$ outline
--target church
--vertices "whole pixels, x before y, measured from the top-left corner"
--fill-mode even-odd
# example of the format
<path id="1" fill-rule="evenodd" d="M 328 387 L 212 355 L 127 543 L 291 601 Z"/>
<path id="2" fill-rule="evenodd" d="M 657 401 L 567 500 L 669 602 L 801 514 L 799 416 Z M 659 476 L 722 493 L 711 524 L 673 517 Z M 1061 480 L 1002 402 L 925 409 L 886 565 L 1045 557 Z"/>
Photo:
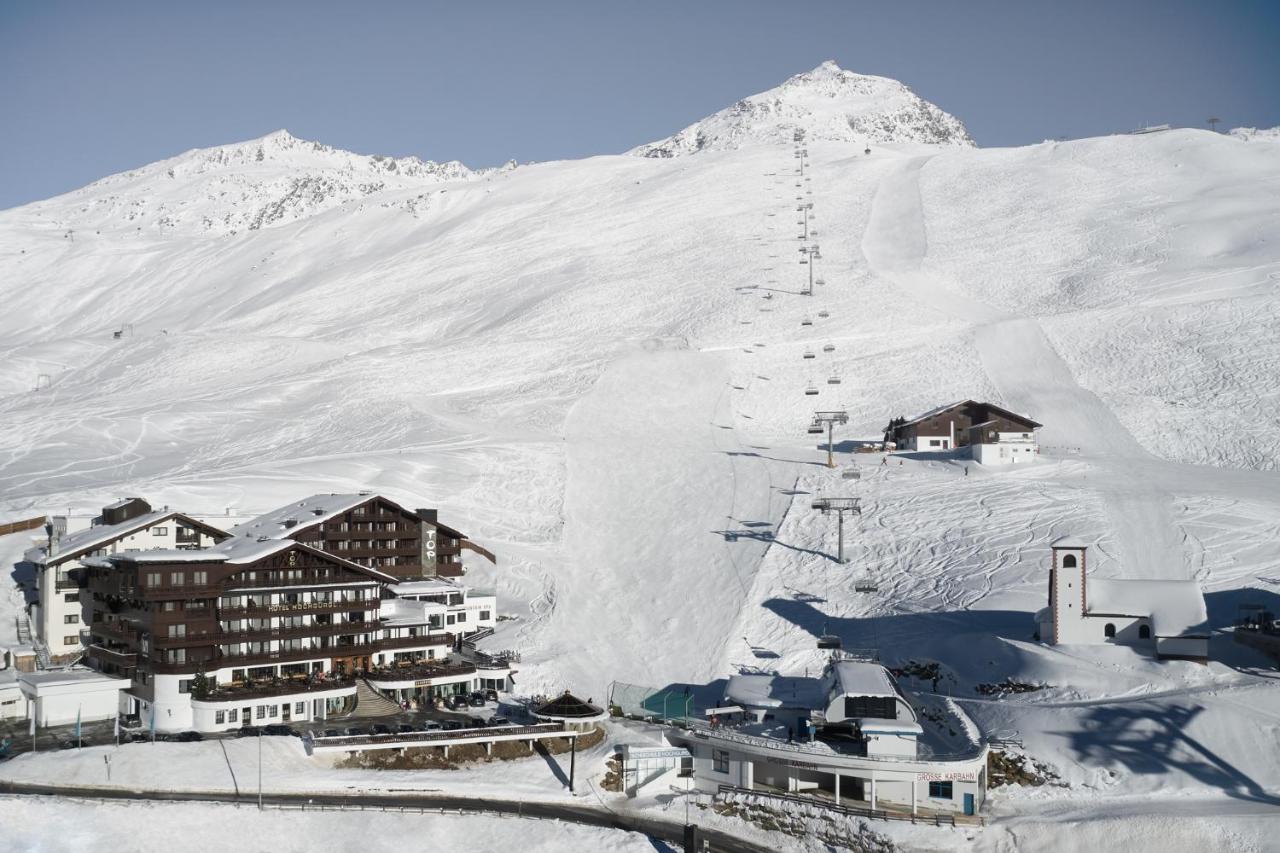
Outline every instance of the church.
<path id="1" fill-rule="evenodd" d="M 1051 543 L 1052 561 L 1049 578 L 1049 604 L 1035 615 L 1041 641 L 1050 644 L 1120 644 L 1146 650 L 1161 659 L 1182 659 L 1207 662 L 1209 631 L 1204 599 L 1198 583 L 1193 580 L 1159 580 L 1107 579 L 1087 576 L 1087 542 L 1064 536 Z"/>

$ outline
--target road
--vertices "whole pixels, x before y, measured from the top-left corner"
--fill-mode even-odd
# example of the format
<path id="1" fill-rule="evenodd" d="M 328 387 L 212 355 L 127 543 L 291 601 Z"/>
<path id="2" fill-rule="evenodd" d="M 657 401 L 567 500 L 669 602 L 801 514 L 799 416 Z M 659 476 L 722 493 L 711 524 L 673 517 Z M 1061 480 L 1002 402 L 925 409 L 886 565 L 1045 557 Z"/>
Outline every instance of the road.
<path id="1" fill-rule="evenodd" d="M 454 796 L 342 795 L 327 793 L 266 793 L 261 797 L 264 807 L 282 809 L 367 809 L 452 811 L 471 814 L 494 814 L 539 819 L 552 819 L 589 826 L 637 832 L 683 848 L 683 826 L 644 815 L 623 813 L 584 805 Z M 191 792 L 41 785 L 0 782 L 0 794 L 81 798 L 105 800 L 187 802 L 252 805 L 258 800 L 254 793 Z M 714 853 L 772 853 L 772 847 L 752 843 L 719 830 L 699 828 L 699 836 L 708 841 Z"/>

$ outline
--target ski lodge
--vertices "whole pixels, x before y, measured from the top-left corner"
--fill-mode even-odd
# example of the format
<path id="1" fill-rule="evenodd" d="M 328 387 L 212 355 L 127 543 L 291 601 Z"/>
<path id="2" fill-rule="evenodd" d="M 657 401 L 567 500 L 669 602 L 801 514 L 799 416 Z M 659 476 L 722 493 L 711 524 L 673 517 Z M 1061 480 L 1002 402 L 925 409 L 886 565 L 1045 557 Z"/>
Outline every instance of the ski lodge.
<path id="1" fill-rule="evenodd" d="M 1051 543 L 1052 561 L 1049 577 L 1049 605 L 1038 612 L 1035 617 L 1041 641 L 1051 644 L 1117 644 L 1148 650 L 1161 659 L 1183 659 L 1203 662 L 1208 660 L 1209 629 L 1204 599 L 1198 582 L 1191 580 L 1168 580 L 1108 579 L 1087 576 L 1087 542 L 1065 536 Z"/>
<path id="2" fill-rule="evenodd" d="M 656 784 L 662 788 L 683 772 L 701 790 L 717 793 L 732 791 L 810 795 L 840 805 L 858 805 L 902 815 L 977 815 L 986 796 L 987 745 L 969 739 L 957 747 L 926 738 L 919 714 L 887 669 L 875 662 L 836 651 L 818 677 L 785 676 L 771 673 L 734 675 L 729 679 L 721 706 L 705 711 L 708 722 L 688 720 L 687 727 L 665 730 L 666 750 L 634 746 L 622 753 L 639 761 L 622 772 L 628 794 L 633 795 Z M 972 732 L 972 724 L 958 719 L 956 729 Z"/>
<path id="3" fill-rule="evenodd" d="M 889 422 L 884 435 L 885 446 L 913 452 L 950 453 L 965 449 L 975 462 L 986 465 L 1010 465 L 1034 460 L 1039 451 L 1035 432 L 1042 425 L 1026 417 L 992 404 L 966 400 L 938 407 L 909 420 L 899 417 Z"/>

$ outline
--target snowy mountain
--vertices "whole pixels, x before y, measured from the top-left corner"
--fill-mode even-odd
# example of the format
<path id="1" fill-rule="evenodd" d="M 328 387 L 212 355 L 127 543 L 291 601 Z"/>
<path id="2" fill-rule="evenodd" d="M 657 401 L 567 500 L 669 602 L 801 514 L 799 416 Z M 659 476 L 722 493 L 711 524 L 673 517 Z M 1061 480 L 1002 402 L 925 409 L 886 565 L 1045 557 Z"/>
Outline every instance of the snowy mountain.
<path id="1" fill-rule="evenodd" d="M 1280 789 L 1274 746 L 1280 683 L 1256 673 L 1268 664 L 1215 635 L 1210 665 L 1152 661 L 1123 648 L 1065 649 L 1034 643 L 1032 615 L 1044 605 L 1049 541 L 1062 534 L 1090 539 L 1090 569 L 1102 577 L 1199 579 L 1214 626 L 1229 625 L 1240 602 L 1278 605 L 1280 409 L 1280 148 L 1195 129 L 975 150 L 958 122 L 928 106 L 903 108 L 920 122 L 871 120 L 906 89 L 825 66 L 777 89 L 788 107 L 704 119 L 702 157 L 608 156 L 475 175 L 457 167 L 382 162 L 285 139 L 193 152 L 0 217 L 0 520 L 68 507 L 85 511 L 132 494 L 193 511 L 266 511 L 310 493 L 379 490 L 412 506 L 427 506 L 498 554 L 500 565 L 470 564 L 474 583 L 496 588 L 505 620 L 491 643 L 521 650 L 520 689 L 604 695 L 611 680 L 661 687 L 705 682 L 747 669 L 814 667 L 817 635 L 836 631 L 848 647 L 878 647 L 885 662 L 939 661 L 948 690 L 986 733 L 1014 731 L 1064 785 L 1002 793 L 997 806 L 1030 825 L 1055 809 L 1077 821 L 1127 819 L 1158 800 L 1192 823 L 1228 804 L 1272 809 L 1252 794 Z M 1006 406 L 1044 423 L 1039 462 L 989 471 L 938 459 L 850 453 L 852 439 L 878 437 L 888 419 L 970 397 Z M 812 495 L 862 497 L 862 516 L 845 525 L 848 564 L 835 563 L 833 521 L 811 510 Z M 836 433 L 839 466 L 859 468 L 857 481 L 825 467 L 825 448 L 805 428 L 817 410 L 846 409 L 850 424 Z M 848 117 L 854 89 L 867 79 L 869 109 L 857 113 L 886 134 L 867 157 Z M 800 266 L 796 205 L 811 200 L 822 260 Z M 341 185 L 267 215 L 292 185 L 321 175 Z M 1009 677 L 1047 688 L 997 701 L 976 688 Z M 806 175 L 795 170 L 789 130 L 802 120 L 809 135 Z M 670 143 L 669 154 L 697 150 L 697 134 Z M 821 283 L 801 297 L 810 268 Z"/>
<path id="2" fill-rule="evenodd" d="M 230 234 L 288 223 L 346 203 L 390 190 L 427 189 L 443 182 L 473 179 L 478 174 L 456 161 L 437 163 L 412 157 L 396 158 L 360 155 L 297 138 L 282 130 L 248 142 L 195 150 L 134 170 L 114 175 L 62 196 L 25 207 L 24 211 L 47 227 L 65 230 L 73 239 L 77 233 L 102 230 L 144 232 L 151 234 Z"/>
<path id="3" fill-rule="evenodd" d="M 858 74 L 840 68 L 834 61 L 827 61 L 811 71 L 794 76 L 776 88 L 749 97 L 690 126 L 671 137 L 637 147 L 629 154 L 658 158 L 675 157 L 705 151 L 734 149 L 747 144 L 790 142 L 796 129 L 805 130 L 806 139 L 864 144 L 909 143 L 942 146 L 974 146 L 961 121 L 915 95 L 907 86 L 893 79 Z"/>

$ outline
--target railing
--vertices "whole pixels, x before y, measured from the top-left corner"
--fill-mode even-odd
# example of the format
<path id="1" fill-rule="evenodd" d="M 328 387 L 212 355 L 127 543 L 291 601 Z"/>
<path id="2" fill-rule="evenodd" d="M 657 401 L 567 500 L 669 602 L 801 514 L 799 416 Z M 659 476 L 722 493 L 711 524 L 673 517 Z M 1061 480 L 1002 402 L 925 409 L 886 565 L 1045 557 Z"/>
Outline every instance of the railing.
<path id="1" fill-rule="evenodd" d="M 268 615 L 285 614 L 309 614 L 351 612 L 368 612 L 380 609 L 380 599 L 362 599 L 337 602 L 304 602 L 261 605 L 227 606 L 217 608 L 220 618 L 264 618 Z"/>
<path id="2" fill-rule="evenodd" d="M 243 578 L 228 578 L 225 583 L 225 590 L 265 587 L 282 587 L 301 588 L 319 586 L 338 586 L 345 585 L 355 587 L 375 583 L 372 579 L 363 581 L 349 577 L 336 576 L 332 577 L 275 578 L 256 578 L 251 580 Z"/>
<path id="3" fill-rule="evenodd" d="M 562 722 L 520 726 L 516 725 L 478 729 L 467 729 L 433 732 L 408 732 L 377 735 L 367 735 L 331 737 L 314 737 L 312 741 L 315 747 L 368 746 L 379 744 L 429 744 L 433 742 L 471 739 L 484 740 L 499 736 L 503 737 L 554 734 L 571 737 L 578 736 L 577 732 L 566 730 Z"/>
<path id="4" fill-rule="evenodd" d="M 122 666 L 127 667 L 137 666 L 137 652 L 116 650 L 97 644 L 92 644 L 87 648 L 90 656 Z"/>
<path id="5" fill-rule="evenodd" d="M 229 643 L 276 640 L 380 632 L 383 626 L 376 622 L 341 622 L 329 624 L 317 624 L 289 627 L 244 629 L 236 631 L 219 629 L 214 631 L 190 632 L 183 636 L 157 636 L 154 640 L 157 647 L 176 647 L 198 645 L 210 643 Z"/>
<path id="6" fill-rule="evenodd" d="M 77 579 L 67 577 L 65 578 L 57 578 L 55 581 L 55 590 L 59 592 L 78 589 L 80 588 L 80 583 Z"/>
<path id="7" fill-rule="evenodd" d="M 396 682 L 426 680 L 441 677 L 475 674 L 476 667 L 469 664 L 428 663 L 413 666 L 399 667 L 392 665 L 375 669 L 367 673 L 366 678 L 372 682 Z"/>
<path id="8" fill-rule="evenodd" d="M 233 684 L 220 684 L 203 698 L 194 701 L 211 702 L 226 702 L 328 691 L 348 688 L 354 690 L 358 684 L 354 676 L 315 679 L 307 678 L 300 679 L 282 678 L 266 682 L 237 685 Z"/>
<path id="9" fill-rule="evenodd" d="M 142 638 L 139 630 L 127 627 L 121 627 L 118 622 L 103 622 L 92 623 L 89 627 L 91 634 L 96 634 L 115 639 L 134 642 L 140 642 Z"/>
<path id="10" fill-rule="evenodd" d="M 865 817 L 875 819 L 908 821 L 912 823 L 926 823 L 942 826 L 971 825 L 985 825 L 985 818 L 979 815 L 935 814 L 925 815 L 856 806 L 848 806 L 811 797 L 786 793 L 743 788 L 726 784 L 719 784 L 717 797 L 736 796 L 761 797 L 809 806 L 813 806 L 848 816 Z"/>
<path id="11" fill-rule="evenodd" d="M 785 742 L 769 737 L 747 734 L 722 725 L 714 728 L 704 721 L 690 718 L 671 719 L 672 724 L 689 730 L 693 736 L 703 739 L 716 739 L 793 754 L 804 754 L 817 757 L 842 758 L 891 763 L 941 763 L 973 760 L 981 757 L 986 747 L 980 744 L 967 751 L 950 753 L 936 753 L 928 750 L 927 745 L 918 745 L 929 754 L 874 756 L 841 752 L 820 741 L 826 748 L 820 749 L 803 742 Z"/>

